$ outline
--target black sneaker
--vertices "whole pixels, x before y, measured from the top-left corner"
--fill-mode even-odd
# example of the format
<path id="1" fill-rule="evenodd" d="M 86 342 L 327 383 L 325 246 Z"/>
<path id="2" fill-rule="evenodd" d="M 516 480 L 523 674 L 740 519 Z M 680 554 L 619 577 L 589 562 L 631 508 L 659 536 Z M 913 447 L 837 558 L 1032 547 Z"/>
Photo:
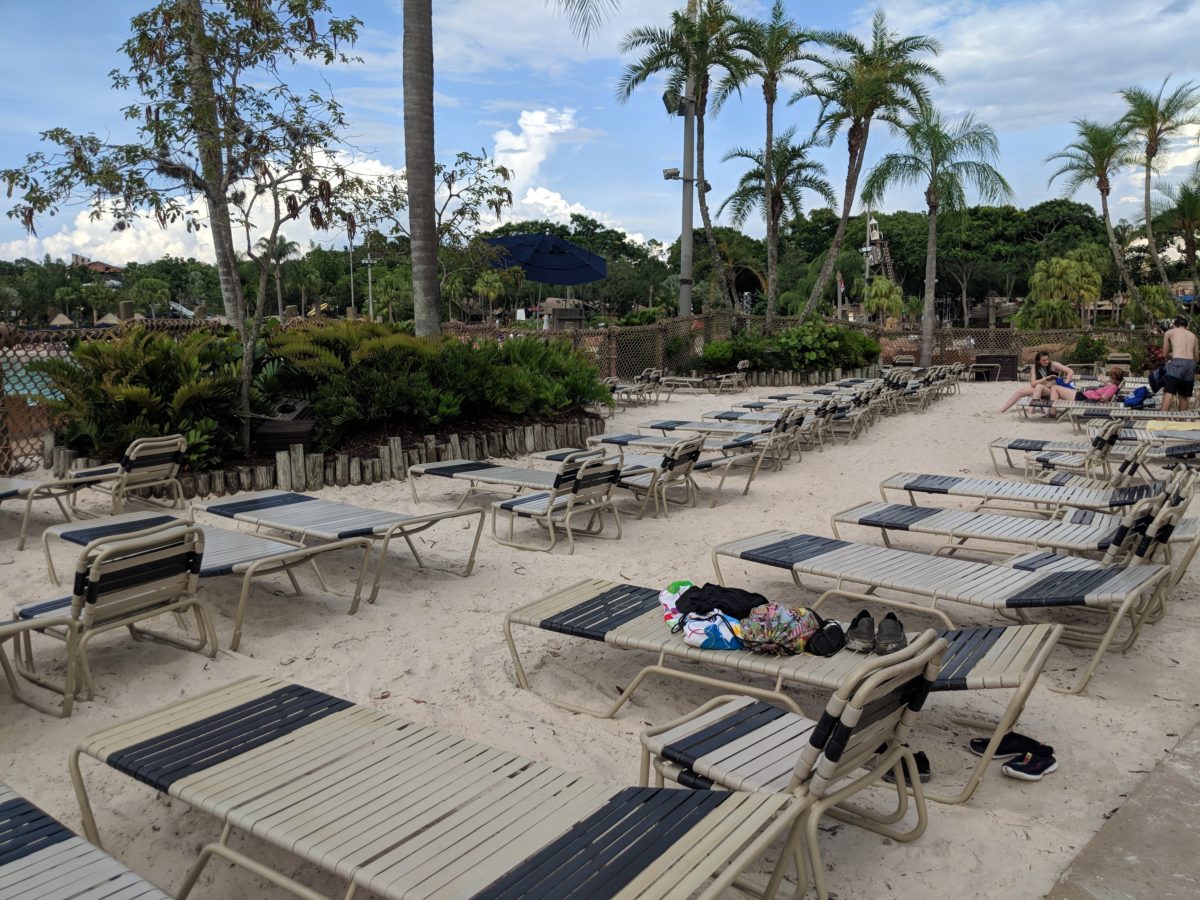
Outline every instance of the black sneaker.
<path id="1" fill-rule="evenodd" d="M 1049 754 L 1041 755 L 1026 752 L 1023 757 L 1006 762 L 1002 767 L 1003 774 L 1017 779 L 1029 781 L 1038 781 L 1045 775 L 1057 770 L 1057 762 L 1054 756 Z"/>
<path id="2" fill-rule="evenodd" d="M 875 635 L 875 652 L 880 655 L 891 653 L 907 647 L 907 639 L 902 624 L 893 612 L 888 612 L 880 623 Z"/>
<path id="3" fill-rule="evenodd" d="M 864 609 L 857 614 L 852 621 L 850 627 L 846 633 L 846 647 L 852 651 L 865 652 L 869 653 L 876 648 L 876 633 L 874 621 L 868 610 Z"/>
<path id="4" fill-rule="evenodd" d="M 928 783 L 931 779 L 931 768 L 927 755 L 922 751 L 917 751 L 912 754 L 917 766 L 918 779 L 922 783 Z M 887 771 L 882 777 L 882 780 L 890 784 L 895 784 L 894 769 Z"/>
<path id="5" fill-rule="evenodd" d="M 1035 739 L 1019 734 L 1013 730 L 1004 735 L 997 747 L 993 759 L 1022 756 L 1028 753 L 1041 756 L 1053 755 L 1053 747 L 1039 742 Z M 968 749 L 977 756 L 983 756 L 990 742 L 990 738 L 980 737 L 969 740 Z"/>

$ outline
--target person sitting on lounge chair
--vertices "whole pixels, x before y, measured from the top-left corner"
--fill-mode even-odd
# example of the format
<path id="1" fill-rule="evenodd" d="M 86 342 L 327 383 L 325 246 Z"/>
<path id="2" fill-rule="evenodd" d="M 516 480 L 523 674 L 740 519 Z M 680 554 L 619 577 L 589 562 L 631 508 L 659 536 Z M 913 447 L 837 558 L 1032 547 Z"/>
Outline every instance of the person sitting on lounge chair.
<path id="1" fill-rule="evenodd" d="M 1036 397 L 1038 388 L 1053 386 L 1060 376 L 1066 383 L 1074 380 L 1074 371 L 1063 364 L 1051 361 L 1050 354 L 1046 351 L 1039 351 L 1035 359 L 1035 363 L 1031 372 L 1029 384 L 1015 391 L 1005 402 L 999 410 L 1003 414 L 1023 397 Z"/>
<path id="2" fill-rule="evenodd" d="M 1082 391 L 1055 384 L 1047 386 L 1043 385 L 1036 388 L 1033 397 L 1034 401 L 1048 399 L 1052 404 L 1055 400 L 1096 403 L 1108 402 L 1115 398 L 1126 373 L 1120 367 L 1112 367 L 1107 373 L 1109 381 L 1101 387 Z M 1051 418 L 1056 414 L 1052 407 L 1045 414 Z"/>

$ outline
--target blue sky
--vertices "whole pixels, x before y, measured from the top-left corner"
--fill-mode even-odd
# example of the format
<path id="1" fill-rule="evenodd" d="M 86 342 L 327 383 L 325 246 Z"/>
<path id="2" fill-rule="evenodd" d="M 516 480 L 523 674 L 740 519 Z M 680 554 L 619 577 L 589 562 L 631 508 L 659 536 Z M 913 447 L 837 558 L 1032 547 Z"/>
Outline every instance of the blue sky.
<path id="1" fill-rule="evenodd" d="M 639 24 L 663 24 L 675 3 L 628 0 L 586 47 L 577 42 L 553 6 L 534 0 L 435 0 L 436 141 L 439 158 L 448 159 L 458 150 L 486 151 L 514 170 L 515 207 L 507 217 L 565 219 L 572 212 L 582 212 L 636 236 L 671 241 L 678 235 L 679 185 L 662 181 L 661 169 L 680 165 L 682 126 L 663 112 L 660 84 L 649 83 L 625 104 L 615 101 L 614 87 L 625 62 L 618 49 L 622 33 Z M 1007 0 L 899 0 L 882 4 L 893 30 L 937 36 L 945 50 L 935 62 L 947 79 L 934 93 L 936 103 L 952 118 L 971 110 L 998 131 L 1002 168 L 1022 207 L 1059 194 L 1043 159 L 1072 140 L 1072 118 L 1115 119 L 1122 111 L 1118 88 L 1200 78 L 1194 38 L 1200 33 L 1200 0 Z M 0 167 L 18 164 L 36 146 L 38 132 L 57 125 L 123 139 L 131 134 L 118 111 L 125 100 L 109 88 L 108 72 L 122 63 L 118 48 L 127 35 L 129 16 L 150 5 L 148 0 L 54 0 L 40 3 L 0 0 Z M 365 64 L 329 70 L 300 68 L 294 82 L 315 85 L 323 77 L 347 110 L 356 165 L 364 172 L 403 169 L 400 1 L 331 0 L 338 15 L 356 14 L 365 23 L 357 50 Z M 210 258 L 205 238 L 147 224 L 118 235 L 76 207 L 40 222 L 37 239 L 6 218 L 0 221 L 0 259 L 83 254 L 117 263 L 175 254 Z M 762 94 L 754 87 L 710 120 L 708 163 L 714 209 L 736 183 L 742 164 L 720 160 L 731 146 L 761 147 L 763 124 Z M 875 4 L 788 2 L 788 12 L 800 25 L 866 33 Z M 1114 216 L 1135 219 L 1140 202 L 1139 180 L 1129 172 L 1114 187 Z M 1200 158 L 1195 131 L 1168 156 L 1162 178 L 1175 181 Z M 777 130 L 793 125 L 803 134 L 814 122 L 815 107 L 802 103 L 777 110 Z M 816 151 L 839 195 L 846 167 L 841 137 L 832 147 Z M 874 129 L 867 164 L 897 145 L 885 128 Z M 344 238 L 296 225 L 292 240 L 344 243 Z M 887 209 L 922 207 L 918 191 L 888 197 Z M 736 0 L 738 11 L 765 17 L 768 3 Z M 750 222 L 745 230 L 761 235 L 761 223 Z"/>

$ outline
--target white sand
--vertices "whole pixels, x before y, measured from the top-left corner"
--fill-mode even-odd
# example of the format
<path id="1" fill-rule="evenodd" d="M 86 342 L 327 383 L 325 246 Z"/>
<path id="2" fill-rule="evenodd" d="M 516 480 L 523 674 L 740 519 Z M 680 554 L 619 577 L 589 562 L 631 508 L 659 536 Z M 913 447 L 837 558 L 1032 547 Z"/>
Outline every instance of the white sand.
<path id="1" fill-rule="evenodd" d="M 517 629 L 534 691 L 517 689 L 501 627 L 504 612 L 581 578 L 599 576 L 658 586 L 683 576 L 701 582 L 712 578 L 709 549 L 720 541 L 776 526 L 828 535 L 830 513 L 878 496 L 877 482 L 899 469 L 945 473 L 989 473 L 988 440 L 999 435 L 1067 436 L 1066 425 L 992 412 L 1013 386 L 973 384 L 923 413 L 887 418 L 853 444 L 810 453 L 780 473 L 765 473 L 746 499 L 729 490 L 721 506 L 673 512 L 669 521 L 627 518 L 623 542 L 581 540 L 575 555 L 522 552 L 499 546 L 485 533 L 472 577 L 456 576 L 470 539 L 459 524 L 440 526 L 420 536 L 429 570 L 420 573 L 399 547 L 394 550 L 378 603 L 348 618 L 345 598 L 322 594 L 311 574 L 301 573 L 307 596 L 292 599 L 283 579 L 263 581 L 253 595 L 241 654 L 222 651 L 216 660 L 110 634 L 96 641 L 91 659 L 99 696 L 62 722 L 0 697 L 0 777 L 73 827 L 80 822 L 67 771 L 68 752 L 81 738 L 116 721 L 249 674 L 273 674 L 499 746 L 614 784 L 636 783 L 639 730 L 687 711 L 712 695 L 702 688 L 658 680 L 648 683 L 613 722 L 570 714 L 542 699 L 551 695 L 593 706 L 609 701 L 652 658 L 591 642 Z M 1018 728 L 1055 747 L 1061 768 L 1038 784 L 1005 779 L 995 763 L 974 798 L 963 807 L 931 805 L 929 831 L 915 844 L 900 844 L 830 820 L 821 837 L 832 890 L 842 897 L 1041 896 L 1126 794 L 1196 720 L 1200 699 L 1200 656 L 1194 652 L 1196 580 L 1190 575 L 1176 591 L 1166 620 L 1146 630 L 1129 656 L 1109 655 L 1084 697 L 1056 695 L 1045 686 L 1072 684 L 1088 654 L 1059 647 Z M 84 762 L 102 833 L 109 851 L 163 888 L 176 890 L 200 846 L 219 834 L 215 821 L 105 768 Z M 913 745 L 931 755 L 935 789 L 961 786 L 975 759 L 964 747 L 973 733 L 951 723 L 953 715 L 995 716 L 1008 700 L 1007 691 L 934 694 L 923 716 Z M 38 545 L 17 552 L 18 507 L 0 513 L 0 575 L 13 602 L 52 596 Z M 241 871 L 216 862 L 208 867 L 196 897 L 286 896 Z M 698 396 L 619 414 L 608 431 L 627 430 L 656 416 L 689 417 L 739 398 Z M 730 582 L 782 599 L 801 600 L 784 571 L 732 562 L 725 571 Z M 387 508 L 414 509 L 407 483 L 324 491 L 324 496 Z M 243 837 L 234 842 L 319 890 L 340 893 L 338 880 Z M 228 577 L 203 588 L 218 610 L 218 634 L 227 643 L 238 583 Z M 428 478 L 421 485 L 423 511 L 457 503 L 459 485 Z M 332 588 L 346 594 L 352 586 L 349 555 L 323 564 Z M 825 698 L 812 691 L 796 695 L 807 711 L 818 712 Z M 74 554 L 60 545 L 55 560 L 69 570 Z M 855 539 L 876 542 L 877 532 L 851 528 Z M 962 622 L 995 620 L 955 609 Z M 54 520 L 48 509 L 34 526 L 34 533 Z M 41 638 L 47 662 L 59 650 Z M 933 546 L 909 536 L 906 546 Z"/>

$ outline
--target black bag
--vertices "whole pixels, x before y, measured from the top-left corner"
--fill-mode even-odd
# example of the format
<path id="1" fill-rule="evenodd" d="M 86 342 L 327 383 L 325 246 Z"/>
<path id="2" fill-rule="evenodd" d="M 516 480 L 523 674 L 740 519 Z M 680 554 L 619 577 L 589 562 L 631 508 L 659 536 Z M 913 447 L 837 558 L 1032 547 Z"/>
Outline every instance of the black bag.
<path id="1" fill-rule="evenodd" d="M 822 657 L 832 656 L 845 647 L 846 641 L 845 633 L 841 625 L 835 621 L 826 620 L 814 611 L 810 610 L 820 626 L 818 631 L 809 636 L 803 651 Z"/>
<path id="2" fill-rule="evenodd" d="M 1154 395 L 1165 386 L 1165 364 L 1153 370 L 1149 373 L 1148 380 L 1149 392 Z"/>
<path id="3" fill-rule="evenodd" d="M 767 604 L 768 600 L 763 595 L 735 588 L 707 583 L 702 587 L 693 585 L 679 597 L 676 606 L 681 616 L 691 613 L 706 615 L 715 609 L 739 620 L 747 618 L 753 608 Z"/>

